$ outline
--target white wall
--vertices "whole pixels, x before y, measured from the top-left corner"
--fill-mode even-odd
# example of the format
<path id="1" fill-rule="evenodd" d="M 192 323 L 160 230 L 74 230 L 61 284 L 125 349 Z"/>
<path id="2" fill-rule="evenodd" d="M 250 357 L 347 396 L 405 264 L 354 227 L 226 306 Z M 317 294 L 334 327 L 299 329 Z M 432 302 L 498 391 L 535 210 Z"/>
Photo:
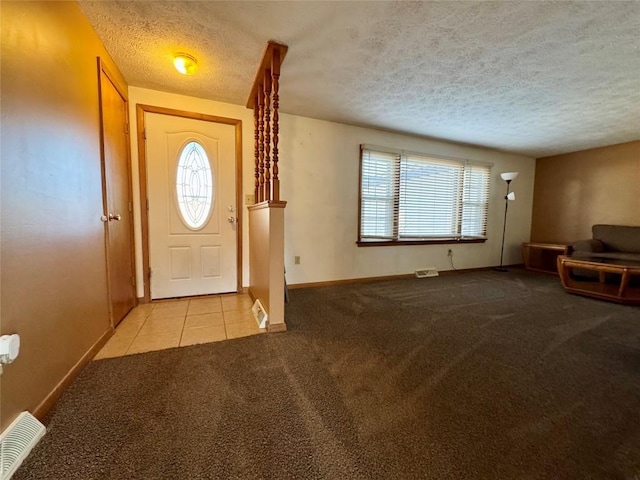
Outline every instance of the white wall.
<path id="1" fill-rule="evenodd" d="M 491 266 L 499 264 L 506 185 L 498 174 L 507 171 L 519 171 L 521 175 L 511 184 L 518 200 L 510 202 L 504 264 L 521 263 L 520 245 L 530 238 L 535 159 L 477 148 L 290 115 L 280 114 L 280 162 L 281 198 L 289 202 L 285 211 L 285 262 L 289 284 L 412 273 L 418 267 L 434 266 L 440 270 L 451 270 L 447 249 L 453 248 L 455 267 L 459 269 Z M 361 143 L 370 144 L 447 156 L 493 162 L 487 242 L 481 244 L 392 246 L 388 247 L 360 247 L 356 246 L 357 234 L 359 147 Z M 131 131 L 135 133 L 135 104 L 140 103 L 240 119 L 243 123 L 243 193 L 253 193 L 254 173 L 253 113 L 243 106 L 229 104 L 138 88 L 129 87 Z M 132 161 L 135 209 L 136 265 L 139 297 L 143 295 L 140 225 L 139 178 L 136 136 L 132 135 Z M 249 286 L 248 243 L 248 218 L 245 208 L 243 215 L 243 286 Z M 294 256 L 301 256 L 301 265 L 294 265 Z"/>
<path id="2" fill-rule="evenodd" d="M 392 133 L 299 117 L 282 115 L 281 165 L 282 198 L 289 201 L 285 219 L 285 262 L 289 284 L 412 273 L 416 268 L 434 266 L 440 270 L 451 270 L 451 265 L 446 252 L 451 247 L 454 253 L 454 266 L 459 269 L 491 266 L 499 264 L 506 186 L 498 174 L 507 171 L 519 171 L 520 175 L 511 185 L 517 196 L 517 202 L 510 202 L 507 233 L 505 244 L 505 264 L 521 263 L 520 244 L 529 240 L 530 232 L 535 166 L 535 159 Z M 487 161 L 493 163 L 487 242 L 479 244 L 458 244 L 361 247 L 356 246 L 358 210 L 359 146 L 363 143 L 453 157 Z M 296 254 L 301 257 L 301 265 L 294 265 L 293 258 Z"/>

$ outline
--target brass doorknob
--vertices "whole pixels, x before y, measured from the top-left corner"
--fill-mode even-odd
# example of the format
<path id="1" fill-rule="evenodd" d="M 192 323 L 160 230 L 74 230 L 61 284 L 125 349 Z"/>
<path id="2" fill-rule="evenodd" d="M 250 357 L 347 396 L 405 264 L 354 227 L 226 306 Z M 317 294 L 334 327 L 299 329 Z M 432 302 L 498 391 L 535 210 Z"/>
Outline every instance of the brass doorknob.
<path id="1" fill-rule="evenodd" d="M 121 219 L 121 215 L 119 214 L 113 214 L 109 213 L 108 217 L 109 221 L 120 221 Z"/>

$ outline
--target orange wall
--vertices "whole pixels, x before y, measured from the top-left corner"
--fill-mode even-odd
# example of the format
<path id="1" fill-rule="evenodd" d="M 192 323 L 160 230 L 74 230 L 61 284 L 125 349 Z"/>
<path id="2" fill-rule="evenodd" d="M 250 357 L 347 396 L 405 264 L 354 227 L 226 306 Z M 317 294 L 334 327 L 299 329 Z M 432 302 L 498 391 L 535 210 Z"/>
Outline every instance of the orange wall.
<path id="1" fill-rule="evenodd" d="M 101 56 L 112 71 L 116 69 L 76 2 L 8 2 L 2 1 L 1 132 L 1 301 L 0 334 L 19 333 L 22 341 L 20 356 L 14 363 L 5 367 L 1 378 L 0 429 L 6 427 L 20 411 L 35 409 L 110 327 L 109 323 L 103 224 L 100 220 L 102 200 L 97 72 L 96 57 Z"/>
<path id="2" fill-rule="evenodd" d="M 616 145 L 537 159 L 535 180 L 531 240 L 538 242 L 570 242 L 591 237 L 592 224 L 603 223 L 640 226 L 640 140 Z"/>

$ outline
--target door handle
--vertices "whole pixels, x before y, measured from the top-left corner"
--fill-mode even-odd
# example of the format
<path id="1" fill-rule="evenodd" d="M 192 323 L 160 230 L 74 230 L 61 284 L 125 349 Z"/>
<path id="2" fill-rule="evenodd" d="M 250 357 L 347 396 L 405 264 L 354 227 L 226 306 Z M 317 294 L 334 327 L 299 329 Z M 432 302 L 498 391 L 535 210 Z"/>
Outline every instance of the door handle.
<path id="1" fill-rule="evenodd" d="M 120 221 L 121 219 L 121 215 L 119 214 L 113 214 L 109 213 L 108 216 L 108 220 L 111 221 Z"/>
<path id="2" fill-rule="evenodd" d="M 235 218 L 234 216 L 229 216 L 228 219 L 229 223 L 234 224 L 236 219 Z"/>

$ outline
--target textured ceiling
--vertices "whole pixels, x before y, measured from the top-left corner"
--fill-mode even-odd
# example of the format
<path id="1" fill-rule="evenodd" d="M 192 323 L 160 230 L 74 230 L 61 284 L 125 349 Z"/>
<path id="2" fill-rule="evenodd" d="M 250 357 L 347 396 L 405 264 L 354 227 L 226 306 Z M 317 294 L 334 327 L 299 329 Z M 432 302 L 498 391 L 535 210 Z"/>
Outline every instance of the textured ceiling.
<path id="1" fill-rule="evenodd" d="M 495 2 L 491 1 L 393 2 L 378 1 L 342 2 L 92 1 L 81 1 L 80 5 L 130 85 L 245 105 L 267 39 L 277 40 L 289 46 L 281 77 L 281 110 L 288 113 L 483 146 L 539 157 L 640 139 L 640 1 L 543 2 L 539 1 Z M 193 77 L 181 77 L 170 64 L 174 53 L 182 51 L 195 55 L 201 70 Z"/>

